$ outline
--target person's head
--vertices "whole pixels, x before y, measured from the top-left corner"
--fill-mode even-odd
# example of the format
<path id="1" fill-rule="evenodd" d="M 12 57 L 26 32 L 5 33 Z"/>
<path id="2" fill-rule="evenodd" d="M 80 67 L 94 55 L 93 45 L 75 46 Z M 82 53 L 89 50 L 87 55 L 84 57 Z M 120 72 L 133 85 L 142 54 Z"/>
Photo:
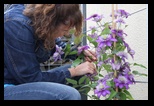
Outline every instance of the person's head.
<path id="1" fill-rule="evenodd" d="M 75 36 L 79 36 L 81 34 L 82 30 L 83 21 L 83 17 L 82 13 L 80 9 L 80 5 L 78 4 L 27 4 L 27 5 L 24 11 L 23 10 L 23 14 L 29 17 L 32 21 L 32 25 L 34 28 L 36 36 L 40 39 L 44 40 L 44 44 L 45 48 L 50 49 L 55 45 L 54 42 L 55 38 L 68 34 L 70 29 L 73 28 L 75 29 L 75 33 L 74 34 Z"/>

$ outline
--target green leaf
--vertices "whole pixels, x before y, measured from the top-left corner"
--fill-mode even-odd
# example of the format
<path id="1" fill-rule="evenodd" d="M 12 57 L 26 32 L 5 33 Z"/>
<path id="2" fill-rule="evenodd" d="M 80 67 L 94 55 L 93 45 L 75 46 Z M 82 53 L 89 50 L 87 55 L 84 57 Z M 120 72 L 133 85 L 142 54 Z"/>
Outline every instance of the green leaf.
<path id="1" fill-rule="evenodd" d="M 126 95 L 126 99 L 127 98 L 130 100 L 134 100 L 134 99 L 130 93 L 130 92 L 124 89 L 123 91 Z"/>
<path id="2" fill-rule="evenodd" d="M 147 74 L 143 73 L 139 73 L 139 72 L 134 70 L 134 71 L 131 72 L 135 75 L 145 76 L 149 76 Z"/>
<path id="3" fill-rule="evenodd" d="M 107 100 L 111 100 L 114 99 L 112 98 L 116 96 L 117 92 L 113 90 L 112 90 L 109 97 L 108 96 Z"/>
<path id="4" fill-rule="evenodd" d="M 95 88 L 97 85 L 97 83 L 93 83 L 89 85 L 91 88 Z"/>
<path id="5" fill-rule="evenodd" d="M 126 94 L 122 92 L 119 92 L 120 100 L 126 100 Z"/>
<path id="6" fill-rule="evenodd" d="M 87 40 L 88 38 L 89 42 L 92 42 L 93 40 L 94 39 L 89 36 L 87 36 Z"/>
<path id="7" fill-rule="evenodd" d="M 131 72 L 135 75 L 138 75 L 140 73 L 137 71 L 133 71 Z"/>
<path id="8" fill-rule="evenodd" d="M 113 72 L 110 65 L 103 64 L 104 69 L 108 72 Z"/>
<path id="9" fill-rule="evenodd" d="M 97 47 L 98 43 L 94 41 L 90 42 L 93 44 L 95 48 Z"/>
<path id="10" fill-rule="evenodd" d="M 73 61 L 72 66 L 73 67 L 75 67 L 81 63 L 82 63 L 82 60 L 78 58 L 77 59 Z"/>
<path id="11" fill-rule="evenodd" d="M 66 56 L 70 53 L 71 49 L 71 45 L 67 43 L 65 48 L 64 49 L 65 55 L 64 56 L 64 60 Z"/>
<path id="12" fill-rule="evenodd" d="M 107 25 L 102 32 L 101 35 L 106 35 L 111 33 L 109 27 Z"/>
<path id="13" fill-rule="evenodd" d="M 139 66 L 143 68 L 147 69 L 144 65 L 135 63 L 132 65 L 137 66 Z"/>
<path id="14" fill-rule="evenodd" d="M 77 82 L 77 81 L 73 79 L 67 78 L 66 77 L 67 82 L 73 84 L 75 84 L 76 86 Z"/>
<path id="15" fill-rule="evenodd" d="M 105 77 L 101 74 L 99 74 L 99 77 Z"/>
<path id="16" fill-rule="evenodd" d="M 71 45 L 67 43 L 65 49 L 64 50 L 65 54 L 66 52 L 70 52 L 71 48 Z"/>
<path id="17" fill-rule="evenodd" d="M 81 41 L 82 43 L 82 40 L 85 35 L 86 34 L 82 34 L 79 36 L 74 38 L 74 42 L 77 46 Z"/>
<path id="18" fill-rule="evenodd" d="M 92 98 L 96 100 L 100 100 L 97 96 L 93 95 L 92 95 L 91 99 Z"/>
<path id="19" fill-rule="evenodd" d="M 99 80 L 99 77 L 98 76 L 94 76 L 93 79 L 95 81 Z"/>
<path id="20" fill-rule="evenodd" d="M 111 81 L 107 81 L 107 85 L 112 86 L 110 87 L 114 87 L 114 83 L 112 79 Z"/>
<path id="21" fill-rule="evenodd" d="M 96 30 L 97 29 L 92 29 L 91 33 L 93 34 Z"/>
<path id="22" fill-rule="evenodd" d="M 86 78 L 86 76 L 82 76 L 79 80 L 78 83 L 80 84 L 84 82 Z"/>
<path id="23" fill-rule="evenodd" d="M 78 53 L 77 50 L 75 50 L 71 52 L 70 51 L 69 55 L 73 55 Z"/>
<path id="24" fill-rule="evenodd" d="M 118 37 L 117 40 L 116 44 L 117 43 L 122 44 L 123 42 L 122 38 L 120 37 Z"/>
<path id="25" fill-rule="evenodd" d="M 92 89 L 89 87 L 83 87 L 85 88 L 81 88 L 77 91 L 82 92 L 84 92 L 86 94 Z"/>
<path id="26" fill-rule="evenodd" d="M 107 59 L 108 58 L 106 53 L 104 53 L 103 55 L 102 53 L 103 61 Z"/>
<path id="27" fill-rule="evenodd" d="M 125 28 L 129 25 L 125 25 L 124 29 Z"/>
<path id="28" fill-rule="evenodd" d="M 64 58 L 65 60 L 66 56 L 70 53 L 69 52 L 65 52 Z"/>
<path id="29" fill-rule="evenodd" d="M 117 50 L 117 48 L 113 50 L 112 53 L 113 54 L 115 54 L 120 51 Z"/>
<path id="30" fill-rule="evenodd" d="M 74 88 L 78 88 L 84 86 L 82 84 L 80 85 L 73 85 Z"/>
<path id="31" fill-rule="evenodd" d="M 107 81 L 107 85 L 111 86 L 111 85 L 110 81 Z"/>
<path id="32" fill-rule="evenodd" d="M 84 84 L 83 87 L 82 85 L 80 89 L 87 87 L 90 87 L 90 84 Z"/>
<path id="33" fill-rule="evenodd" d="M 85 83 L 88 84 L 89 84 L 90 80 L 89 78 L 86 78 Z"/>
<path id="34" fill-rule="evenodd" d="M 94 39 L 89 36 L 87 36 L 87 38 L 89 41 L 91 43 L 95 46 L 93 47 L 97 47 L 98 43 L 94 40 L 96 39 Z"/>
<path id="35" fill-rule="evenodd" d="M 126 47 L 122 45 L 120 45 L 116 47 L 116 51 L 118 52 L 119 51 L 124 51 Z"/>

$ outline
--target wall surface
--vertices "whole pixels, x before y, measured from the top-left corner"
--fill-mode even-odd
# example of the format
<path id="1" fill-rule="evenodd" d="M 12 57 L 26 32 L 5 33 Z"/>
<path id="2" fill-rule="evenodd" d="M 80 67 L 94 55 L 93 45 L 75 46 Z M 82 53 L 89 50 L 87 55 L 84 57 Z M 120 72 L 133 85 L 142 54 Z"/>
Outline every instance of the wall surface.
<path id="1" fill-rule="evenodd" d="M 127 35 L 128 35 L 125 39 L 125 40 L 134 51 L 135 49 L 134 61 L 130 56 L 128 60 L 131 63 L 138 63 L 143 65 L 147 67 L 148 68 L 148 4 L 118 4 L 118 9 L 123 9 L 130 13 L 134 13 L 125 20 L 128 27 L 124 30 Z M 136 85 L 131 85 L 129 90 L 136 101 L 137 100 L 148 100 L 148 77 L 143 77 L 145 76 L 139 77 L 135 77 L 136 82 L 137 81 L 141 81 L 143 83 L 136 83 Z M 86 7 L 86 17 L 88 17 L 94 14 L 103 14 L 105 18 L 103 18 L 104 23 L 105 22 L 110 21 L 108 22 L 112 21 L 112 18 L 110 17 L 109 16 L 112 10 L 111 7 L 113 6 L 110 4 L 87 4 Z M 140 68 L 141 67 L 137 67 L 133 70 L 138 70 L 139 72 L 148 74 L 148 70 Z M 96 24 L 92 21 L 87 21 L 87 29 L 88 31 L 90 26 L 94 26 Z M 88 94 L 92 94 L 94 92 L 91 92 Z M 143 12 L 138 10 L 142 10 L 143 8 Z M 87 34 L 89 33 L 91 32 L 87 32 Z M 140 12 L 137 12 L 138 11 Z"/>

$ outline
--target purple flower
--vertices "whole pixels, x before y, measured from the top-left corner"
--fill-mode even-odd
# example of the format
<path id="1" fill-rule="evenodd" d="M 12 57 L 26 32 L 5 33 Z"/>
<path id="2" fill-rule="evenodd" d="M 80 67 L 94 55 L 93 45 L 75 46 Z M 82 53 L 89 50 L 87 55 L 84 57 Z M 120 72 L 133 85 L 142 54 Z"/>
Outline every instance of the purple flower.
<path id="1" fill-rule="evenodd" d="M 129 15 L 129 13 L 122 9 L 118 9 L 120 10 L 117 10 L 117 13 L 119 17 L 126 17 L 126 19 Z"/>
<path id="2" fill-rule="evenodd" d="M 121 68 L 123 70 L 121 70 L 123 75 L 125 75 L 129 73 L 131 71 L 129 67 L 123 66 L 125 67 Z"/>
<path id="3" fill-rule="evenodd" d="M 104 62 L 100 61 L 99 61 L 97 65 L 99 67 L 101 67 Z"/>
<path id="4" fill-rule="evenodd" d="M 127 53 L 123 52 L 124 51 L 119 51 L 119 52 L 115 54 L 118 56 L 125 62 L 125 59 L 128 59 Z"/>
<path id="5" fill-rule="evenodd" d="M 91 81 L 95 81 L 94 78 L 98 73 L 96 71 L 92 74 L 86 74 L 86 75 Z"/>
<path id="6" fill-rule="evenodd" d="M 100 98 L 101 95 L 105 97 L 106 95 L 110 94 L 110 91 L 107 89 L 111 87 L 107 85 L 106 82 L 106 81 L 102 82 L 99 82 L 98 85 L 97 85 L 95 90 L 94 91 L 95 95 L 96 93 L 98 98 Z"/>
<path id="7" fill-rule="evenodd" d="M 93 26 L 88 27 L 92 30 L 96 30 L 96 28 L 97 27 Z"/>
<path id="8" fill-rule="evenodd" d="M 125 76 L 119 75 L 118 77 L 114 79 L 115 85 L 117 87 L 121 88 L 121 89 L 125 87 L 127 89 L 129 89 L 129 84 L 131 84 L 131 83 L 127 78 L 127 76 Z"/>
<path id="9" fill-rule="evenodd" d="M 112 69 L 115 70 L 119 70 L 121 65 L 120 63 L 111 63 Z"/>
<path id="10" fill-rule="evenodd" d="M 123 9 L 120 9 L 116 11 L 115 9 L 115 12 L 114 16 L 115 18 L 120 17 L 126 17 L 127 18 L 130 14 L 124 10 Z M 112 17 L 112 14 L 110 14 L 110 17 Z"/>
<path id="11" fill-rule="evenodd" d="M 125 21 L 121 18 L 119 18 L 115 20 L 116 23 L 120 23 L 121 25 L 121 23 L 125 24 Z"/>
<path id="12" fill-rule="evenodd" d="M 87 45 L 83 46 L 78 49 L 78 55 L 83 51 L 88 49 L 91 48 Z"/>
<path id="13" fill-rule="evenodd" d="M 104 18 L 104 16 L 102 15 L 98 15 L 100 16 L 94 17 L 94 20 L 92 21 L 99 22 L 103 19 L 101 18 Z"/>
<path id="14" fill-rule="evenodd" d="M 92 34 L 88 34 L 89 37 L 90 35 L 90 37 L 95 39 L 95 37 L 96 39 L 98 35 L 96 34 L 98 33 L 94 33 Z"/>
<path id="15" fill-rule="evenodd" d="M 94 18 L 94 20 L 92 21 L 99 22 L 102 20 L 103 17 L 104 19 L 103 15 L 93 14 L 93 15 L 86 19 L 84 20 L 90 20 L 88 19 Z"/>
<path id="16" fill-rule="evenodd" d="M 118 16 L 118 15 L 115 10 L 114 17 L 117 18 Z M 110 17 L 112 17 L 112 14 L 110 14 Z"/>
<path id="17" fill-rule="evenodd" d="M 130 84 L 136 83 L 135 82 L 134 75 L 130 73 L 127 75 L 129 82 L 130 80 Z"/>
<path id="18" fill-rule="evenodd" d="M 127 34 L 122 31 L 124 30 L 118 29 L 120 30 L 116 29 L 112 29 L 111 32 L 111 33 L 116 35 L 122 38 L 123 38 L 123 34 L 125 34 L 127 37 Z"/>
<path id="19" fill-rule="evenodd" d="M 108 80 L 113 78 L 114 74 L 113 72 L 109 72 L 109 73 L 102 78 L 103 79 L 98 80 L 98 83 L 100 83 Z"/>
<path id="20" fill-rule="evenodd" d="M 123 42 L 124 44 L 127 48 L 128 53 L 130 54 L 133 59 L 134 57 L 135 51 L 130 48 L 128 44 L 124 41 Z"/>
<path id="21" fill-rule="evenodd" d="M 90 19 L 98 16 L 98 14 L 93 14 L 93 15 L 85 19 L 85 20 L 89 20 Z"/>
<path id="22" fill-rule="evenodd" d="M 96 52 L 97 58 L 101 57 L 101 54 L 104 54 L 106 50 L 105 51 L 105 47 L 99 47 L 99 45 L 96 49 Z"/>
<path id="23" fill-rule="evenodd" d="M 61 50 L 63 49 L 57 45 L 56 46 L 56 50 L 54 54 L 53 55 L 54 62 L 58 60 L 62 60 L 61 55 L 65 53 Z"/>
<path id="24" fill-rule="evenodd" d="M 111 44 L 115 41 L 116 43 L 117 40 L 116 39 L 111 36 L 113 35 L 108 34 L 110 35 L 105 35 L 107 36 L 103 35 L 105 36 L 99 36 L 97 40 L 95 41 L 98 42 L 98 47 L 103 48 L 101 47 L 107 46 L 111 46 Z"/>
<path id="25" fill-rule="evenodd" d="M 135 51 L 131 49 L 129 49 L 128 53 L 130 54 L 133 59 L 135 57 L 133 56 L 135 53 Z"/>

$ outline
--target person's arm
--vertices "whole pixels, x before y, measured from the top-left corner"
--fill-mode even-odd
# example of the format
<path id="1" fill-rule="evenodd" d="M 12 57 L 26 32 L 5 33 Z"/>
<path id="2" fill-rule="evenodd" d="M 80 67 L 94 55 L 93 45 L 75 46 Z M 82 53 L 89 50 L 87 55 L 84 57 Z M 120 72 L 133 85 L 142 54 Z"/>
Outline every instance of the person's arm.
<path id="1" fill-rule="evenodd" d="M 46 72 L 42 72 L 40 68 L 40 64 L 37 59 L 35 52 L 34 37 L 31 32 L 29 27 L 22 23 L 18 21 L 7 21 L 5 22 L 4 23 L 4 64 L 6 65 L 7 69 L 10 74 L 19 84 L 22 83 L 34 82 L 43 81 L 65 83 L 65 78 L 67 78 L 71 77 L 69 70 L 59 70 L 55 71 L 55 73 Z"/>

